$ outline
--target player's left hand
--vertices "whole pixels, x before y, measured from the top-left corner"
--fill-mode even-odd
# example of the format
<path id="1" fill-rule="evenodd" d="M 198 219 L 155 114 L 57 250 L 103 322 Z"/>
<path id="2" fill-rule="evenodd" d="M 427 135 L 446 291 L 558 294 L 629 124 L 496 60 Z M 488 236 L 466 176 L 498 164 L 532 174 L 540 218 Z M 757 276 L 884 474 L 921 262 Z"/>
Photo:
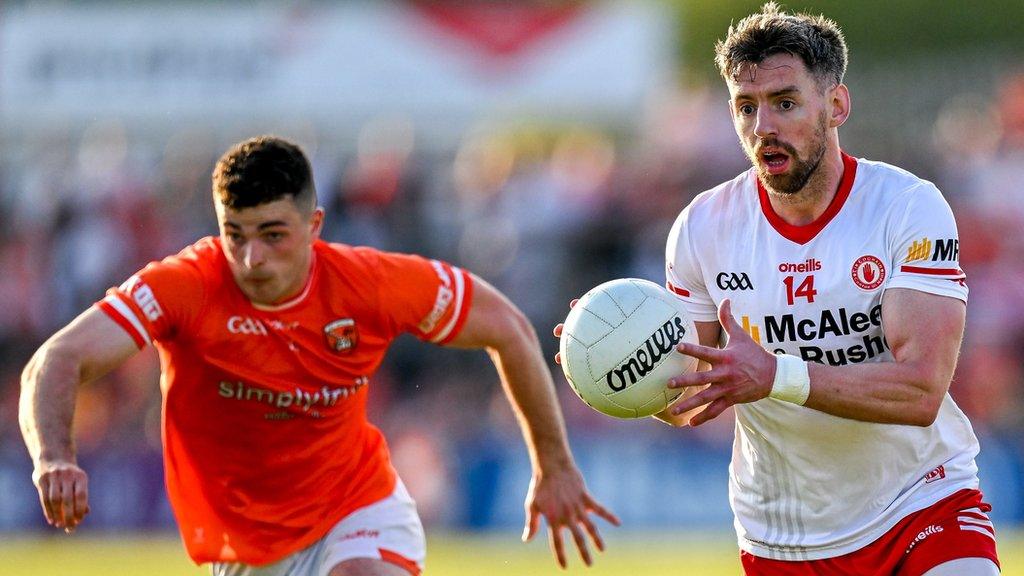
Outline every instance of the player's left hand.
<path id="1" fill-rule="evenodd" d="M 537 532 L 542 515 L 548 524 L 550 545 L 560 567 L 566 568 L 567 564 L 562 538 L 563 529 L 569 530 L 582 559 L 587 566 L 592 565 L 592 558 L 583 531 L 588 534 L 597 550 L 604 551 L 604 542 L 589 514 L 594 513 L 617 527 L 621 524 L 618 517 L 598 503 L 587 491 L 582 476 L 573 465 L 568 468 L 551 473 L 533 473 L 525 503 L 526 523 L 522 537 L 524 542 L 530 541 Z"/>
<path id="2" fill-rule="evenodd" d="M 688 425 L 696 426 L 716 417 L 733 404 L 753 402 L 767 397 L 772 389 L 776 366 L 776 357 L 753 341 L 736 321 L 731 312 L 731 300 L 723 299 L 718 310 L 719 321 L 728 336 L 728 344 L 722 349 L 681 342 L 676 350 L 711 364 L 711 370 L 678 375 L 669 381 L 668 387 L 676 389 L 710 384 L 707 388 L 674 404 L 670 410 L 673 415 L 678 415 L 702 406 L 707 406 L 691 418 Z"/>

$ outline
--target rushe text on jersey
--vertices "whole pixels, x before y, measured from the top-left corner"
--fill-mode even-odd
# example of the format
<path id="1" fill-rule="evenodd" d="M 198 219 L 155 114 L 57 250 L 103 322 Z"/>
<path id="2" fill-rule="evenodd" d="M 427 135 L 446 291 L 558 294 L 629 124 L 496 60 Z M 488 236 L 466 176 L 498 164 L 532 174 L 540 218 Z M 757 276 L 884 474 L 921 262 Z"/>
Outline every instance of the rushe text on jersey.
<path id="1" fill-rule="evenodd" d="M 776 344 L 786 342 L 805 342 L 858 335 L 863 335 L 860 342 L 851 346 L 828 348 L 815 345 L 799 346 L 800 355 L 804 360 L 835 365 L 842 365 L 861 362 L 881 354 L 890 347 L 881 333 L 881 305 L 877 304 L 867 312 L 857 312 L 849 313 L 846 308 L 822 310 L 817 317 L 797 319 L 793 313 L 777 316 L 765 316 L 763 320 L 764 332 L 767 344 Z"/>

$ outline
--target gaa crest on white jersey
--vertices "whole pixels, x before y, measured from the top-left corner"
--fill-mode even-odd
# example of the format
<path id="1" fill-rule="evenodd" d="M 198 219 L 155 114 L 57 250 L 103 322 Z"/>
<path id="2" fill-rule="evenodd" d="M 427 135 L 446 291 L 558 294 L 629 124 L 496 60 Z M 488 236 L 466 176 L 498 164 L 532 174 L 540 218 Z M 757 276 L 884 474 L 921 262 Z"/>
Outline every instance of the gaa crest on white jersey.
<path id="1" fill-rule="evenodd" d="M 835 198 L 821 218 L 806 226 L 791 226 L 776 215 L 753 170 L 700 195 L 679 215 L 668 238 L 666 253 L 667 287 L 684 301 L 695 322 L 717 322 L 717 304 L 731 298 L 734 317 L 751 337 L 770 352 L 794 354 L 808 361 L 837 365 L 893 360 L 883 330 L 881 299 L 889 288 L 908 288 L 967 301 L 966 274 L 959 268 L 957 231 L 950 208 L 934 185 L 894 166 L 844 156 L 844 177 Z M 809 560 L 842 555 L 867 545 L 906 516 L 958 490 L 978 487 L 974 458 L 979 445 L 966 418 L 947 393 L 935 423 L 928 427 L 885 425 L 848 420 L 771 398 L 736 406 L 736 434 L 730 477 L 730 494 L 741 548 L 760 556 L 790 560 Z M 942 479 L 926 478 L 940 465 L 945 473 Z"/>

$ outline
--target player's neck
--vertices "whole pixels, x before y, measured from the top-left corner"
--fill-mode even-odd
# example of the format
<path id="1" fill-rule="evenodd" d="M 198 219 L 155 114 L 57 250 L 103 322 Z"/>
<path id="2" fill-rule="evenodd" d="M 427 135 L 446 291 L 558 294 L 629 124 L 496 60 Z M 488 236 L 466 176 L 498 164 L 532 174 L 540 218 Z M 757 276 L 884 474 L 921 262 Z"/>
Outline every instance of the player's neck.
<path id="1" fill-rule="evenodd" d="M 804 187 L 797 192 L 789 194 L 776 192 L 769 187 L 765 186 L 771 206 L 777 215 L 789 225 L 802 226 L 812 223 L 825 213 L 835 196 L 842 181 L 844 173 L 844 165 L 839 148 L 826 152 L 817 168 Z"/>
<path id="2" fill-rule="evenodd" d="M 275 300 L 272 305 L 277 306 L 288 303 L 293 300 L 301 296 L 305 291 L 311 279 L 315 258 L 312 249 L 309 254 L 306 262 L 302 268 L 303 273 L 299 274 L 292 285 L 287 289 L 283 295 Z"/>

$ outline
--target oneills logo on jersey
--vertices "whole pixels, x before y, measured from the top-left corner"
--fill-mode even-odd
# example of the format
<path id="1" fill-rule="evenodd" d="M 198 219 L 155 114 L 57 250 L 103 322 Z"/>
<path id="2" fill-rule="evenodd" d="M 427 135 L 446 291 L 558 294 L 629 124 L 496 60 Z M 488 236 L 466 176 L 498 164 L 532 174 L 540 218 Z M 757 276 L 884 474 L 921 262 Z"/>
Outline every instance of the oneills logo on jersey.
<path id="1" fill-rule="evenodd" d="M 886 275 L 886 270 L 882 261 L 874 255 L 864 255 L 857 259 L 854 263 L 851 270 L 851 276 L 853 281 L 861 290 L 870 291 L 874 290 L 880 287 L 885 279 Z"/>
<path id="2" fill-rule="evenodd" d="M 783 353 L 788 351 L 780 347 L 770 348 L 772 344 L 778 345 L 787 342 L 797 342 L 805 344 L 799 347 L 799 354 L 803 360 L 838 366 L 865 361 L 883 353 L 889 346 L 881 332 L 881 304 L 866 312 L 849 312 L 846 308 L 826 309 L 812 317 L 797 318 L 793 313 L 779 316 L 765 316 L 760 325 L 753 323 L 749 316 L 741 316 L 741 327 L 758 344 L 777 353 Z M 811 343 L 824 340 L 851 336 L 859 336 L 851 345 L 827 347 Z M 848 344 L 852 340 L 846 340 L 842 344 Z"/>
<path id="3" fill-rule="evenodd" d="M 926 484 L 934 482 L 946 478 L 945 470 L 943 465 L 939 465 L 927 473 L 924 478 Z"/>
<path id="4" fill-rule="evenodd" d="M 777 270 L 781 273 L 799 273 L 816 272 L 822 269 L 822 262 L 816 258 L 810 258 L 800 263 L 780 263 Z"/>
<path id="5" fill-rule="evenodd" d="M 328 348 L 337 353 L 344 354 L 351 352 L 357 346 L 359 339 L 358 331 L 353 318 L 345 318 L 333 321 L 324 326 L 324 332 Z"/>
<path id="6" fill-rule="evenodd" d="M 427 333 L 431 332 L 436 328 L 438 323 L 443 317 L 455 298 L 455 293 L 453 289 L 451 277 L 439 261 L 433 260 L 431 263 L 441 282 L 432 309 L 423 320 L 419 323 L 418 327 L 422 333 Z"/>
<path id="7" fill-rule="evenodd" d="M 133 275 L 119 287 L 121 291 L 132 296 L 133 299 L 145 315 L 148 320 L 154 321 L 162 315 L 162 310 L 151 288 L 145 283 L 141 279 L 138 275 Z"/>

